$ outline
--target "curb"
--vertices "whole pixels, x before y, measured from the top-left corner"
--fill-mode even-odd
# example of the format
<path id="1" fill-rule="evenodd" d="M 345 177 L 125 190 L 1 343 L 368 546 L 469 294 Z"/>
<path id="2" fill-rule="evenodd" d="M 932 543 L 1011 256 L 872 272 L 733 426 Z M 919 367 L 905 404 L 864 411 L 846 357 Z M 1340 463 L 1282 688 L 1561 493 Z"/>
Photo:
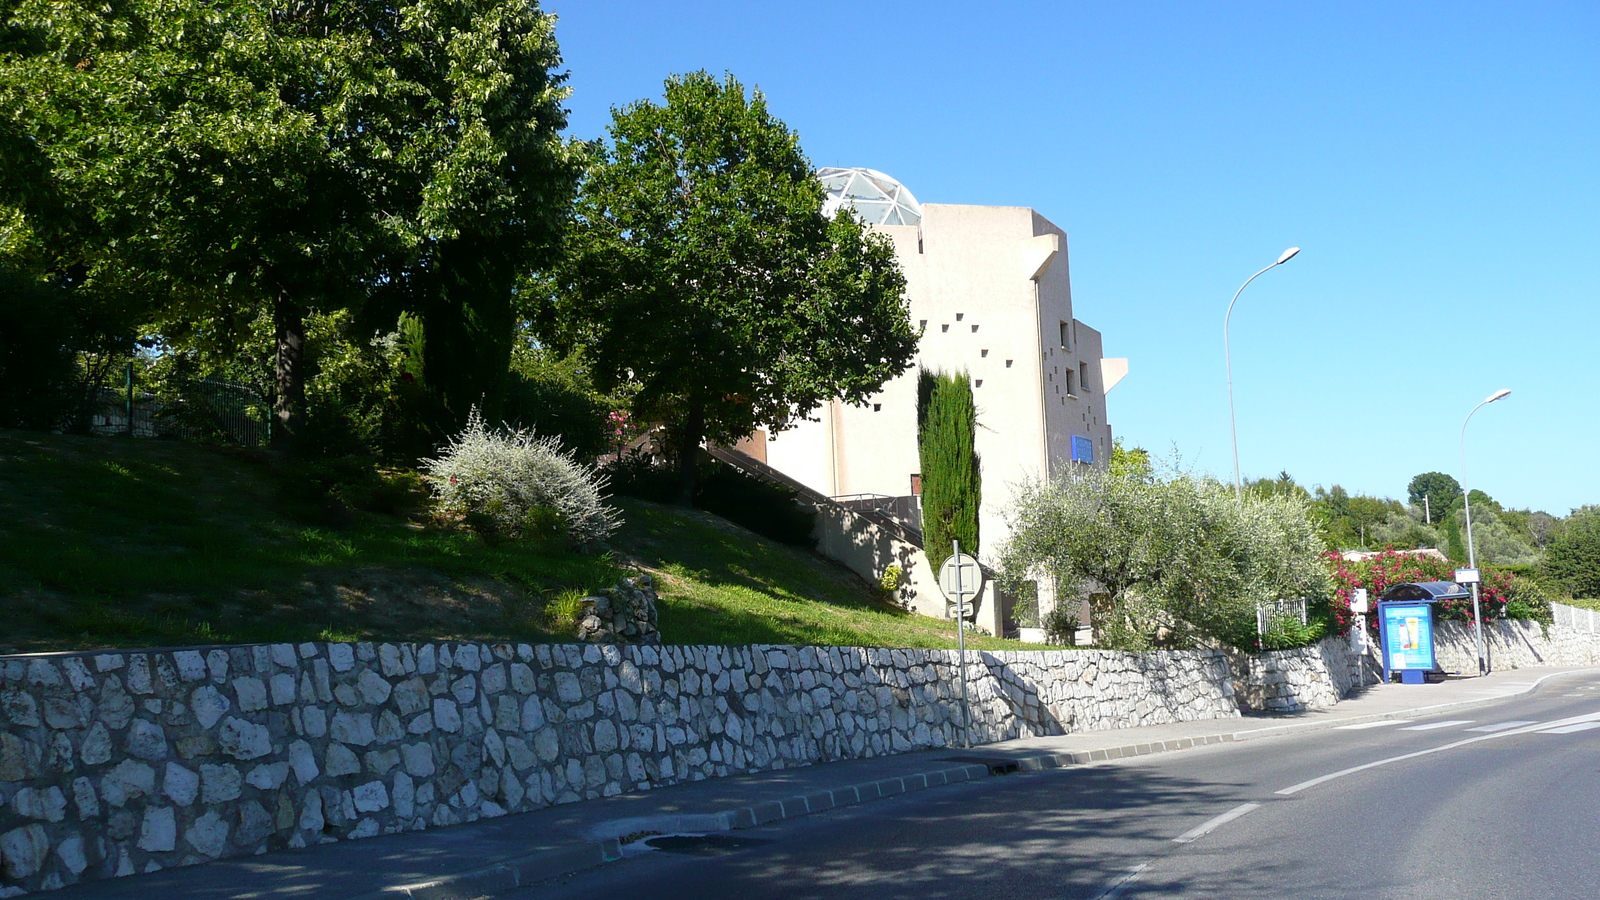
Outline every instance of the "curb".
<path id="1" fill-rule="evenodd" d="M 894 777 L 731 809 L 716 814 L 684 814 L 610 820 L 590 828 L 581 844 L 533 853 L 424 882 L 388 887 L 354 897 L 349 900 L 474 900 L 623 859 L 620 838 L 647 831 L 664 833 L 709 833 L 744 829 L 951 784 L 980 780 L 994 774 L 987 764 L 967 764 Z M 994 758 L 1015 762 L 1019 771 L 1031 772 L 1155 754 L 1202 746 L 1322 730 L 1375 721 L 1418 718 L 1429 715 L 1486 706 L 1531 695 L 1547 680 L 1574 673 L 1566 672 L 1545 675 L 1521 692 L 1373 714 L 1134 744 L 1092 750 L 1040 752 L 989 750 Z M 984 748 L 977 747 L 965 752 L 982 753 Z"/>
<path id="2" fill-rule="evenodd" d="M 706 833 L 742 829 L 951 784 L 973 781 L 989 776 L 989 766 L 968 764 L 889 778 L 741 807 L 714 814 L 693 814 L 611 820 L 591 828 L 582 844 L 511 858 L 494 864 L 417 883 L 387 887 L 351 898 L 355 900 L 472 900 L 613 862 L 623 857 L 619 838 L 642 831 Z"/>

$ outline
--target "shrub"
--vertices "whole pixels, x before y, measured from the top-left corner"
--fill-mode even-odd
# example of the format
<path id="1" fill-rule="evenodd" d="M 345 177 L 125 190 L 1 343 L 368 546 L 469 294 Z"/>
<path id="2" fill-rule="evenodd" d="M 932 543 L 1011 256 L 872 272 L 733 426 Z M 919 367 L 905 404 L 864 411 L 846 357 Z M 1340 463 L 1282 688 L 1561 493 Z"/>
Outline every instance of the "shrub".
<path id="1" fill-rule="evenodd" d="M 1078 610 L 1075 605 L 1059 605 L 1041 618 L 1040 625 L 1046 632 L 1046 639 L 1048 643 L 1059 645 L 1071 645 L 1075 643 L 1077 630 L 1079 626 Z"/>
<path id="2" fill-rule="evenodd" d="M 960 540 L 965 553 L 976 554 L 979 548 L 979 508 L 981 504 L 981 460 L 975 449 L 976 411 L 968 374 L 951 375 L 920 369 L 918 383 L 918 445 L 923 488 L 922 495 L 924 546 L 930 566 L 936 571 L 951 554 L 953 540 Z"/>
<path id="3" fill-rule="evenodd" d="M 570 544 L 582 547 L 595 544 L 609 535 L 618 525 L 615 511 L 602 503 L 601 494 L 607 482 L 604 475 L 562 451 L 556 439 L 536 437 L 530 429 L 489 429 L 475 407 L 464 430 L 453 438 L 439 457 L 423 460 L 422 469 L 440 512 L 461 518 L 488 538 L 547 540 L 563 535 Z"/>
<path id="4" fill-rule="evenodd" d="M 893 599 L 901 585 L 903 572 L 899 565 L 890 565 L 885 570 L 879 581 L 878 587 L 886 599 Z"/>
<path id="5" fill-rule="evenodd" d="M 1544 573 L 1553 581 L 1576 597 L 1600 598 L 1600 508 L 1590 506 L 1576 511 L 1570 516 L 1564 529 L 1549 544 L 1543 564 Z"/>
<path id="6" fill-rule="evenodd" d="M 1369 560 L 1358 562 L 1344 561 L 1337 552 L 1330 551 L 1325 555 L 1335 586 L 1333 609 L 1337 631 L 1346 631 L 1352 619 L 1348 604 L 1355 588 L 1366 588 L 1371 608 L 1368 625 L 1376 629 L 1376 603 L 1389 588 L 1406 582 L 1454 581 L 1455 563 L 1434 557 L 1405 555 L 1390 549 Z M 1503 615 L 1512 589 L 1513 576 L 1506 572 L 1485 567 L 1483 582 L 1480 587 L 1480 607 L 1486 620 Z M 1472 600 L 1444 600 L 1434 604 L 1434 615 L 1438 620 L 1472 621 Z"/>
<path id="7" fill-rule="evenodd" d="M 1179 473 L 1164 477 L 1138 471 L 1074 467 L 1051 482 L 1021 485 L 1010 516 L 1011 536 L 999 552 L 1002 581 L 1013 592 L 1041 575 L 1052 577 L 1063 596 L 1097 584 L 1099 600 L 1090 600 L 1098 646 L 1133 650 L 1217 640 L 1238 647 L 1256 646 L 1256 603 L 1305 599 L 1314 618 L 1328 618 L 1332 585 L 1319 557 L 1321 542 L 1311 521 L 1307 501 L 1299 496 L 1248 496 L 1238 501 L 1229 486 Z"/>
<path id="8" fill-rule="evenodd" d="M 583 609 L 584 592 L 576 590 L 568 590 L 561 593 L 547 603 L 544 608 L 544 616 L 548 627 L 553 631 L 564 634 L 575 632 Z"/>

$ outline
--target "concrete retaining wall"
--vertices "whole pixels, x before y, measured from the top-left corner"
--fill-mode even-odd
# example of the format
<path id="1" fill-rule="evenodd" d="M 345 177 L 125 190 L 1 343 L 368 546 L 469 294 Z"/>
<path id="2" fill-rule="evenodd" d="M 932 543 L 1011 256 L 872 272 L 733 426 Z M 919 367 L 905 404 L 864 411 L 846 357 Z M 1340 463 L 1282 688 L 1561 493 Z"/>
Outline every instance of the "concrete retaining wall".
<path id="1" fill-rule="evenodd" d="M 960 741 L 954 651 L 840 648 L 308 643 L 0 659 L 0 896 L 276 849 L 438 826 L 712 776 L 955 745 Z M 1063 651 L 968 653 L 975 741 L 1238 715 L 1224 658 L 1217 652 L 1126 653 Z"/>

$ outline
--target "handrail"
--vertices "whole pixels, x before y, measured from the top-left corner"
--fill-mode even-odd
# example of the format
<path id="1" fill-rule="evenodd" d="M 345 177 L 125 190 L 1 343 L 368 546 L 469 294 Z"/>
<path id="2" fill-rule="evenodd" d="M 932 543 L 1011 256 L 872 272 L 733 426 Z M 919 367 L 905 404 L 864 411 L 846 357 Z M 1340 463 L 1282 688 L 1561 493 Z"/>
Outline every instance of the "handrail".
<path id="1" fill-rule="evenodd" d="M 706 449 L 712 457 L 735 467 L 761 480 L 789 488 L 815 505 L 827 504 L 860 516 L 889 531 L 900 539 L 912 544 L 919 549 L 923 549 L 923 538 L 921 532 L 891 518 L 876 510 L 851 508 L 839 502 L 839 498 L 830 497 L 804 484 L 782 472 L 736 449 L 708 442 Z"/>

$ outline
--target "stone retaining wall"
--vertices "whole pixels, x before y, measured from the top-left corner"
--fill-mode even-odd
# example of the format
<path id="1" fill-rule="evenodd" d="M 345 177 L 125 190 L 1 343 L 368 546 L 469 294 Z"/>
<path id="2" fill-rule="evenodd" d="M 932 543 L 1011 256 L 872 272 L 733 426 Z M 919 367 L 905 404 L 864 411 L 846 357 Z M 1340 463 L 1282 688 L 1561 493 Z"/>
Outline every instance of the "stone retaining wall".
<path id="1" fill-rule="evenodd" d="M 1362 684 L 1375 683 L 1379 677 L 1368 672 L 1346 636 L 1330 636 L 1314 645 L 1298 649 L 1251 654 L 1238 654 L 1232 659 L 1236 676 L 1235 688 L 1242 708 L 1252 711 L 1271 712 L 1292 712 L 1335 705 Z"/>
<path id="2" fill-rule="evenodd" d="M 1600 663 L 1600 636 L 1587 628 L 1586 611 L 1553 603 L 1557 613 L 1556 623 L 1546 628 L 1535 622 L 1516 620 L 1491 620 L 1485 622 L 1484 635 L 1485 653 L 1492 668 L 1507 669 L 1537 666 L 1585 666 Z M 1477 673 L 1477 653 L 1474 629 L 1469 624 L 1457 622 L 1440 622 L 1435 628 L 1436 660 L 1444 670 L 1473 674 Z"/>
<path id="3" fill-rule="evenodd" d="M 438 826 L 707 777 L 954 745 L 961 739 L 953 651 L 840 648 L 309 643 L 0 658 L 0 898 L 95 879 L 283 848 Z M 1089 651 L 969 653 L 974 741 L 1238 715 L 1225 660 L 1219 652 L 1120 653 Z"/>

